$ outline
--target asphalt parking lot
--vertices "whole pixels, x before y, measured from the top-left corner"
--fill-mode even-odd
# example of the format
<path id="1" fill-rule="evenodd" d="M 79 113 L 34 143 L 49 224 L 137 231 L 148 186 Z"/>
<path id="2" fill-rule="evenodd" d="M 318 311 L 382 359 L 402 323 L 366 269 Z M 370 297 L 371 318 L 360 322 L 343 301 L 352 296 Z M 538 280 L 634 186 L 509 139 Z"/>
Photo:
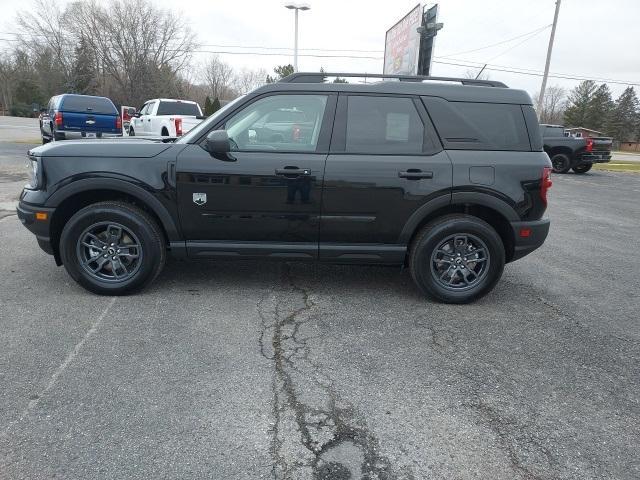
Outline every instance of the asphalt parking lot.
<path id="1" fill-rule="evenodd" d="M 640 174 L 593 171 L 585 175 L 556 175 L 550 195 L 551 233 L 544 247 L 530 256 L 506 267 L 504 277 L 493 293 L 473 305 L 453 306 L 432 303 L 419 296 L 407 273 L 394 268 L 253 262 L 169 263 L 158 280 L 142 294 L 124 298 L 97 297 L 82 290 L 38 248 L 35 240 L 8 208 L 17 195 L 26 144 L 0 143 L 0 216 L 0 291 L 0 479 L 266 478 L 385 479 L 640 479 L 640 274 Z"/>

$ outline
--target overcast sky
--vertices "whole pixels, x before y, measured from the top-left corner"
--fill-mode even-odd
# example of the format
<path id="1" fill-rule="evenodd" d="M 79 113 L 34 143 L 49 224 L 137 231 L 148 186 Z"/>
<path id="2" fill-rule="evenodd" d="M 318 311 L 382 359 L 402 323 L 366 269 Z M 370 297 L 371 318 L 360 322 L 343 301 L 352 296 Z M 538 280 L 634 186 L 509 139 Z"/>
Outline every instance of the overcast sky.
<path id="1" fill-rule="evenodd" d="M 432 74 L 440 76 L 463 76 L 470 67 L 449 65 L 437 62 L 460 63 L 478 62 L 479 66 L 487 62 L 498 68 L 530 69 L 539 73 L 543 70 L 550 29 L 544 27 L 552 23 L 555 0 L 443 0 L 440 4 L 439 20 L 445 25 L 436 38 L 435 55 Z M 564 75 L 612 79 L 640 85 L 640 0 L 562 0 L 550 72 Z M 275 65 L 293 63 L 291 49 L 293 42 L 294 17 L 281 0 L 155 0 L 154 4 L 183 14 L 202 43 L 200 50 L 237 53 L 220 53 L 219 56 L 236 68 L 264 68 L 270 71 Z M 308 0 L 312 10 L 300 13 L 299 43 L 301 54 L 366 56 L 371 58 L 299 57 L 299 70 L 317 71 L 321 67 L 328 71 L 382 72 L 385 31 L 417 4 L 415 0 L 368 1 L 356 0 Z M 503 81 L 512 87 L 525 89 L 533 94 L 539 89 L 541 77 L 488 70 L 489 78 Z M 12 0 L 0 0 L 1 22 L 2 31 L 16 31 L 11 20 L 18 8 L 29 8 L 29 1 L 21 3 Z M 468 52 L 537 30 L 544 29 L 534 36 L 526 36 L 494 47 Z M 571 88 L 578 82 L 574 80 L 550 78 L 549 83 Z M 617 96 L 627 85 L 608 82 Z M 196 64 L 212 53 L 201 52 L 194 54 Z M 256 53 L 276 53 L 280 55 L 260 55 Z M 350 49 L 361 51 L 330 51 Z"/>

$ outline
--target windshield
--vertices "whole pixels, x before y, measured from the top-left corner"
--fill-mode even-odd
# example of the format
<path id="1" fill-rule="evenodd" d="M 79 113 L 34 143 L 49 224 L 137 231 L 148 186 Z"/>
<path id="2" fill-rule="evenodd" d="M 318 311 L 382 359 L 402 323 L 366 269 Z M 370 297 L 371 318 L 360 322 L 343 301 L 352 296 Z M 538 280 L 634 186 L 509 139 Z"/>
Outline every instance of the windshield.
<path id="1" fill-rule="evenodd" d="M 224 106 L 201 123 L 192 129 L 186 134 L 178 139 L 175 143 L 191 143 L 196 138 L 202 135 L 202 133 L 210 129 L 212 125 L 216 123 L 218 119 L 242 100 L 245 96 L 244 95 L 235 99 Z"/>

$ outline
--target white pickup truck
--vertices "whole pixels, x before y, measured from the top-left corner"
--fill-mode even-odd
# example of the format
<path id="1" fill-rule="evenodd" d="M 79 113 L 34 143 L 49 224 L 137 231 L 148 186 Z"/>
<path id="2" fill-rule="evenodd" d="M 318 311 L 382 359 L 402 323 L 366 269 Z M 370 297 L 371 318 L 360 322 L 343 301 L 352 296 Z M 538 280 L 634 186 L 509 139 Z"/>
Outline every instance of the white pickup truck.
<path id="1" fill-rule="evenodd" d="M 202 111 L 198 103 L 192 101 L 171 99 L 154 99 L 146 101 L 138 112 L 133 113 L 128 132 L 129 136 L 157 136 L 178 137 L 184 134 L 201 122 L 204 118 Z"/>

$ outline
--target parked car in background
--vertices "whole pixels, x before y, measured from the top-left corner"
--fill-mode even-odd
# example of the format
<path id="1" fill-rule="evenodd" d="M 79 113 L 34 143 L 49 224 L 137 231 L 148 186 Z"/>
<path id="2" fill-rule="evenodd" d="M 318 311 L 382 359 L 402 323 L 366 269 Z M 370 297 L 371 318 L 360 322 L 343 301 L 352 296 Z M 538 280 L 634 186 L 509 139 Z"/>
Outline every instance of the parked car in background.
<path id="1" fill-rule="evenodd" d="M 529 94 L 495 81 L 430 77 L 405 77 L 416 81 L 387 81 L 390 75 L 378 75 L 380 82 L 362 84 L 324 83 L 325 73 L 296 73 L 231 102 L 180 139 L 139 138 L 126 141 L 86 141 L 36 147 L 29 152 L 29 182 L 22 193 L 17 212 L 23 224 L 35 234 L 39 244 L 85 288 L 104 295 L 128 294 L 149 284 L 160 273 L 167 255 L 197 259 L 265 258 L 336 263 L 407 265 L 419 290 L 434 299 L 453 303 L 467 303 L 489 292 L 500 279 L 505 264 L 535 251 L 546 239 L 550 223 L 545 217 L 551 164 L 542 144 L 538 122 Z M 308 127 L 308 133 L 259 136 L 260 128 L 294 123 Z"/>
<path id="2" fill-rule="evenodd" d="M 122 136 L 122 121 L 117 109 L 111 100 L 105 97 L 71 94 L 62 94 L 51 98 L 47 106 L 40 114 L 40 129 L 43 144 L 53 141 L 70 139 L 115 137 Z"/>
<path id="3" fill-rule="evenodd" d="M 592 168 L 593 163 L 605 163 L 611 160 L 612 138 L 606 137 L 576 137 L 565 135 L 565 126 L 559 125 L 541 124 L 540 126 L 545 151 L 550 157 L 554 173 L 567 173 L 570 169 L 579 174 L 585 173 Z"/>
<path id="4" fill-rule="evenodd" d="M 205 118 L 198 103 L 191 101 L 172 99 L 153 99 L 146 102 L 139 111 L 133 114 L 128 132 L 130 136 L 151 136 L 178 137 L 188 132 Z"/>

